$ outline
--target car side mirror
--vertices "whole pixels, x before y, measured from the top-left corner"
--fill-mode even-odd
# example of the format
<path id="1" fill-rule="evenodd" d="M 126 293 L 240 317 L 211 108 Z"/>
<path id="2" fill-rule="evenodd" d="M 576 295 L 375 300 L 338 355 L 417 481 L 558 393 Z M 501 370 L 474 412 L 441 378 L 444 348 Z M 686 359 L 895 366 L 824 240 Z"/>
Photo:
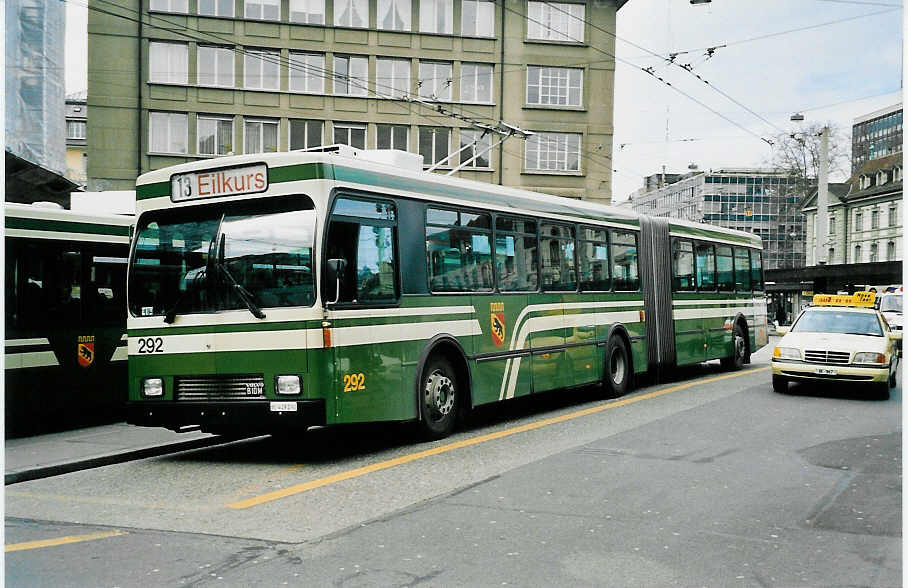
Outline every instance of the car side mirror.
<path id="1" fill-rule="evenodd" d="M 789 333 L 791 327 L 787 326 L 780 326 L 776 328 L 776 334 L 780 336 L 783 336 Z"/>
<path id="2" fill-rule="evenodd" d="M 895 341 L 901 341 L 903 338 L 903 333 L 900 331 L 890 331 L 889 334 L 889 339 Z"/>
<path id="3" fill-rule="evenodd" d="M 347 263 L 345 259 L 341 258 L 327 259 L 327 266 L 328 280 L 335 282 L 335 297 L 333 301 L 328 302 L 328 304 L 335 304 L 339 301 L 340 295 L 341 287 L 345 273 Z"/>

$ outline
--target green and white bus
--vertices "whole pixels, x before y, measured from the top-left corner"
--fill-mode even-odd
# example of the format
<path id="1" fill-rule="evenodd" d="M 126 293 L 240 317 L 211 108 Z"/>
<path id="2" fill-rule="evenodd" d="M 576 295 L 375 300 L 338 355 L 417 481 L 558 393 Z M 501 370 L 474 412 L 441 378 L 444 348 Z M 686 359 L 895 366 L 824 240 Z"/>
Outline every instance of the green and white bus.
<path id="1" fill-rule="evenodd" d="M 423 172 L 421 156 L 397 151 L 362 151 L 338 145 L 322 150 L 235 156 L 185 164 L 144 174 L 137 180 L 137 226 L 128 273 L 129 423 L 175 429 L 192 425 L 215 433 L 288 432 L 312 426 L 371 421 L 417 421 L 427 438 L 449 435 L 459 416 L 474 407 L 548 390 L 602 384 L 611 396 L 626 393 L 637 376 L 663 374 L 678 366 L 719 358 L 728 368 L 738 368 L 768 340 L 760 239 L 752 234 L 680 221 L 641 216 L 627 210 Z"/>
<path id="2" fill-rule="evenodd" d="M 130 225 L 135 221 L 133 216 L 100 215 L 32 205 L 6 203 L 4 207 L 5 243 L 5 436 L 14 437 L 122 420 L 127 394 L 126 281 Z"/>

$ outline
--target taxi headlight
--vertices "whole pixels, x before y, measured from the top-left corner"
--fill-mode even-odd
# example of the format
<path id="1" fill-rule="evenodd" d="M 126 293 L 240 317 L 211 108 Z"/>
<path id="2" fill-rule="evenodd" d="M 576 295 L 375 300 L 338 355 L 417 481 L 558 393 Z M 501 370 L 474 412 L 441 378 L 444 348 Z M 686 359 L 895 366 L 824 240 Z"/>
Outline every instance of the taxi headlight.
<path id="1" fill-rule="evenodd" d="M 854 363 L 859 364 L 886 364 L 886 358 L 884 354 L 875 352 L 860 352 L 855 354 Z"/>
<path id="2" fill-rule="evenodd" d="M 788 359 L 801 360 L 801 355 L 800 351 L 796 348 L 784 347 L 778 347 L 778 346 L 774 348 L 773 355 L 774 358 L 783 359 Z"/>
<path id="3" fill-rule="evenodd" d="M 142 384 L 142 394 L 146 397 L 159 397 L 163 396 L 164 390 L 163 378 L 146 378 Z"/>
<path id="4" fill-rule="evenodd" d="M 298 375 L 277 375 L 275 382 L 275 390 L 278 395 L 299 395 L 302 391 L 302 386 L 301 377 Z"/>

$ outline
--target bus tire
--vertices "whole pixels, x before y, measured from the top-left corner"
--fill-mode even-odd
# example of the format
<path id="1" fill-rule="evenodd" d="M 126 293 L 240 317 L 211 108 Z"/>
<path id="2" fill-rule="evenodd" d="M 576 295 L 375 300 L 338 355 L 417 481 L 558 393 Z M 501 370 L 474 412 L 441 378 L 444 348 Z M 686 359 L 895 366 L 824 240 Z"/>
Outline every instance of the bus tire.
<path id="1" fill-rule="evenodd" d="M 622 396 L 629 391 L 631 374 L 631 364 L 629 351 L 622 337 L 614 335 L 609 338 L 606 348 L 603 381 L 606 394 L 613 398 Z"/>
<path id="2" fill-rule="evenodd" d="M 420 430 L 424 438 L 431 440 L 440 439 L 446 437 L 453 431 L 458 415 L 463 394 L 456 371 L 448 359 L 441 355 L 433 355 L 427 362 L 422 372 L 419 391 L 420 416 L 419 420 Z"/>
<path id="3" fill-rule="evenodd" d="M 720 363 L 724 369 L 735 371 L 742 369 L 745 362 L 747 351 L 747 345 L 744 330 L 739 323 L 735 323 L 733 330 L 732 344 L 733 342 L 732 356 L 720 359 Z"/>

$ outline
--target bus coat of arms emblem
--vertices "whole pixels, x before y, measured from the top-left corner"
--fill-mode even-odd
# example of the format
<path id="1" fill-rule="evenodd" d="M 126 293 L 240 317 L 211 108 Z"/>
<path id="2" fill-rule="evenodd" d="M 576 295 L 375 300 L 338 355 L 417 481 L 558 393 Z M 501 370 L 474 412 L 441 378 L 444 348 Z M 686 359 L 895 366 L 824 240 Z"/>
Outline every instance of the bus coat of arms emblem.
<path id="1" fill-rule="evenodd" d="M 94 336 L 79 336 L 77 344 L 77 357 L 79 365 L 83 367 L 88 367 L 93 363 L 95 355 L 94 346 Z"/>
<path id="2" fill-rule="evenodd" d="M 501 346 L 504 342 L 506 334 L 506 323 L 503 303 L 490 303 L 490 308 L 491 330 L 492 339 L 496 346 Z"/>

